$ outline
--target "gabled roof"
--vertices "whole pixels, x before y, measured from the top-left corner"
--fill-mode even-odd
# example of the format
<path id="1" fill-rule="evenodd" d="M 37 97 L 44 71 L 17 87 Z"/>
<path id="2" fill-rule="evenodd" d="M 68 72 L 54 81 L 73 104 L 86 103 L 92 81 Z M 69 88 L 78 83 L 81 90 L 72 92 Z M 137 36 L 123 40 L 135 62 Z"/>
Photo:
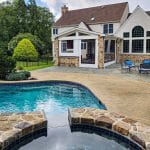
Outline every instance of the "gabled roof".
<path id="1" fill-rule="evenodd" d="M 92 31 L 85 29 L 77 27 L 72 27 L 71 29 L 57 35 L 55 38 L 57 38 L 70 33 L 78 31 L 79 32 L 87 34 L 96 35 L 104 36 L 106 35 L 99 32 Z"/>
<path id="2" fill-rule="evenodd" d="M 55 27 L 62 26 L 66 26 L 77 25 L 81 23 L 79 22 L 83 22 L 87 24 L 103 23 L 110 22 L 119 22 L 121 19 L 125 9 L 128 4 L 128 2 L 123 2 L 125 3 L 120 3 L 108 5 L 99 6 L 95 7 L 81 9 L 75 10 L 71 10 L 67 12 L 62 16 L 54 24 Z"/>

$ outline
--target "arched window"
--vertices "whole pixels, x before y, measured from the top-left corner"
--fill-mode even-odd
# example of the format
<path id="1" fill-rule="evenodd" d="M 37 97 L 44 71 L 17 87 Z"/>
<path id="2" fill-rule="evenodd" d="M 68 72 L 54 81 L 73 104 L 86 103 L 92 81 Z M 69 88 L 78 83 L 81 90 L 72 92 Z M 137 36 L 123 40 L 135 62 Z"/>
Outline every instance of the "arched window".
<path id="1" fill-rule="evenodd" d="M 144 31 L 143 27 L 139 26 L 137 26 L 133 28 L 132 33 L 132 37 L 144 37 Z"/>

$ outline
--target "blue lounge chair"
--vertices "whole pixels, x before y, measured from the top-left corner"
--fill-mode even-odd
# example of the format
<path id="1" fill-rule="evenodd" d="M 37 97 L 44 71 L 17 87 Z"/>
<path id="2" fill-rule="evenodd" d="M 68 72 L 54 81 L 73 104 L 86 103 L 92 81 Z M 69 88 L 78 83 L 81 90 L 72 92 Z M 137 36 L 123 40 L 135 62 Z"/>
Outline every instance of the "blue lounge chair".
<path id="1" fill-rule="evenodd" d="M 150 73 L 150 59 L 145 59 L 143 62 L 143 64 L 140 64 L 139 71 L 139 73 Z"/>
<path id="2" fill-rule="evenodd" d="M 135 63 L 134 65 L 133 61 L 129 60 L 125 60 L 122 65 L 122 69 L 126 69 L 125 70 L 130 72 L 130 69 L 135 67 Z"/>

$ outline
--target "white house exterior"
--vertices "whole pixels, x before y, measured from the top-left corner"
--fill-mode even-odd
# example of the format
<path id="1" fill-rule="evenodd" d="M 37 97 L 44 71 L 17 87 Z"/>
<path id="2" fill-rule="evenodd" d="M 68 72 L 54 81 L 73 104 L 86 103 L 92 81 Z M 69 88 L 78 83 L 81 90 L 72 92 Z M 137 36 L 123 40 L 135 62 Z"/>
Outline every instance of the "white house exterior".
<path id="1" fill-rule="evenodd" d="M 83 9 L 69 11 L 66 6 L 62 7 L 62 15 L 60 19 L 53 25 L 52 39 L 53 43 L 53 50 L 55 65 L 60 65 L 81 67 L 98 68 L 102 68 L 116 62 L 121 62 L 126 59 L 130 59 L 134 61 L 142 61 L 143 59 L 150 58 L 150 12 L 146 12 L 138 6 L 131 15 L 129 12 L 129 6 L 127 2 L 126 3 L 122 3 Z M 140 33 L 143 31 L 145 33 Z"/>

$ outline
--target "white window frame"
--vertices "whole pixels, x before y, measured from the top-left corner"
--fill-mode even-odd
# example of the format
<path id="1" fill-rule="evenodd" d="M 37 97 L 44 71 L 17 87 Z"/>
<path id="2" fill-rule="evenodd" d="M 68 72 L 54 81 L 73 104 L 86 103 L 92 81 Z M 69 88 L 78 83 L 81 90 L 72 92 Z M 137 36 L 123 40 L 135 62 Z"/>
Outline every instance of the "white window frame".
<path id="1" fill-rule="evenodd" d="M 103 33 L 106 34 L 110 35 L 114 33 L 114 24 L 113 23 L 109 23 L 110 24 L 103 24 Z M 113 32 L 111 34 L 109 31 L 110 27 L 108 27 L 112 24 L 113 26 Z M 107 33 L 104 33 L 104 26 L 107 25 L 108 26 L 107 29 Z"/>
<path id="2" fill-rule="evenodd" d="M 58 35 L 58 28 L 53 28 L 53 35 Z"/>

